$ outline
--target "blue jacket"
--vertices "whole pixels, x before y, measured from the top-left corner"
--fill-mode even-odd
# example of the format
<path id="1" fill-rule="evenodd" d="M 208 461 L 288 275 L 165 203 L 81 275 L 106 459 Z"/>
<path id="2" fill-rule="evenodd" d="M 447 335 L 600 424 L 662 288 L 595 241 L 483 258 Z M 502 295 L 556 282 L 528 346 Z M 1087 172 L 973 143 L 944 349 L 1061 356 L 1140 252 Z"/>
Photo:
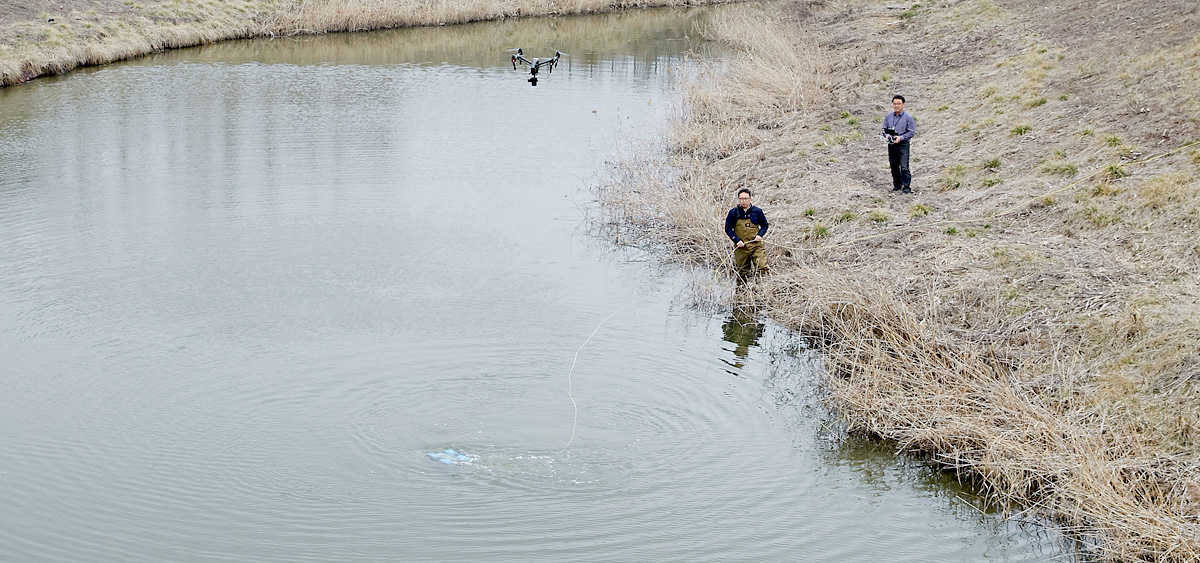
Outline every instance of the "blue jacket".
<path id="1" fill-rule="evenodd" d="M 765 216 L 762 210 L 756 206 L 751 205 L 749 210 L 745 210 L 739 205 L 730 210 L 727 216 L 725 224 L 725 231 L 728 237 L 736 244 L 740 239 L 735 235 L 734 226 L 735 222 L 742 219 L 749 219 L 754 223 L 760 226 L 757 236 L 764 236 L 767 231 L 769 225 Z"/>

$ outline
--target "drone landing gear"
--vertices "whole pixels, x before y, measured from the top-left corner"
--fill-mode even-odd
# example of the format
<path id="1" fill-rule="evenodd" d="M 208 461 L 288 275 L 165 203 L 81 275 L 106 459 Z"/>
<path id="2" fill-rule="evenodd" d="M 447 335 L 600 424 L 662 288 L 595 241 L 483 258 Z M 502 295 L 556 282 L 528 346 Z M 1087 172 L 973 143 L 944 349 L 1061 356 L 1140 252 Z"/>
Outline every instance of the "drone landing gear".
<path id="1" fill-rule="evenodd" d="M 554 57 L 546 59 L 535 58 L 531 60 L 524 57 L 522 49 L 515 49 L 515 54 L 511 55 L 511 60 L 514 70 L 516 70 L 518 62 L 529 66 L 530 77 L 527 81 L 532 85 L 536 87 L 538 79 L 537 76 L 541 67 L 546 66 L 548 73 L 552 73 L 554 68 L 564 53 L 556 51 Z"/>

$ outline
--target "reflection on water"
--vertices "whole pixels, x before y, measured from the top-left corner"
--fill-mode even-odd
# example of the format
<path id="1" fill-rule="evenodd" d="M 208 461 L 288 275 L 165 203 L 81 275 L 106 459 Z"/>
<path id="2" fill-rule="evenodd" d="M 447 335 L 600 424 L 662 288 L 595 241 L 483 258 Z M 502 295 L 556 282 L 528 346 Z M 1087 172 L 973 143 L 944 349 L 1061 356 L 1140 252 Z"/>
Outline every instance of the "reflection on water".
<path id="1" fill-rule="evenodd" d="M 1042 559 L 1049 543 L 957 509 L 949 486 L 920 480 L 921 468 L 884 453 L 867 457 L 835 439 L 836 420 L 821 405 L 813 374 L 820 360 L 794 336 L 762 322 L 751 309 L 713 318 L 677 305 L 671 288 L 681 272 L 632 260 L 580 229 L 597 172 L 620 145 L 653 131 L 672 102 L 669 68 L 706 49 L 692 26 L 718 12 L 665 10 L 598 17 L 508 21 L 459 27 L 228 43 L 166 53 L 0 91 L 0 351 L 0 436 L 0 561 L 236 561 L 628 560 L 1027 561 Z M 510 65 L 508 47 L 536 52 L 562 50 L 573 54 L 533 89 Z M 444 466 L 425 455 L 449 447 L 470 455 L 471 465 Z"/>
<path id="2" fill-rule="evenodd" d="M 717 46 L 701 39 L 699 30 L 727 9 L 743 9 L 733 6 L 719 6 L 702 10 L 667 9 L 627 11 L 583 17 L 543 18 L 481 22 L 452 26 L 387 30 L 368 33 L 350 33 L 213 44 L 185 50 L 168 51 L 124 64 L 159 65 L 167 61 L 189 61 L 208 59 L 210 54 L 225 64 L 255 63 L 262 64 L 326 65 L 343 64 L 372 66 L 389 65 L 436 65 L 446 63 L 480 69 L 508 66 L 513 49 L 521 48 L 527 57 L 552 57 L 556 51 L 566 53 L 555 73 L 566 70 L 574 74 L 595 75 L 629 63 L 631 73 L 639 77 L 661 76 L 670 71 L 682 57 L 712 55 Z"/>
<path id="3" fill-rule="evenodd" d="M 743 362 L 747 357 L 750 348 L 758 345 L 758 339 L 763 335 L 763 326 L 757 319 L 759 313 L 756 308 L 741 306 L 734 308 L 730 316 L 722 326 L 724 340 L 737 345 L 733 352 L 736 360 L 727 362 L 731 368 L 740 369 L 745 367 Z M 735 372 L 730 372 L 736 376 Z"/>

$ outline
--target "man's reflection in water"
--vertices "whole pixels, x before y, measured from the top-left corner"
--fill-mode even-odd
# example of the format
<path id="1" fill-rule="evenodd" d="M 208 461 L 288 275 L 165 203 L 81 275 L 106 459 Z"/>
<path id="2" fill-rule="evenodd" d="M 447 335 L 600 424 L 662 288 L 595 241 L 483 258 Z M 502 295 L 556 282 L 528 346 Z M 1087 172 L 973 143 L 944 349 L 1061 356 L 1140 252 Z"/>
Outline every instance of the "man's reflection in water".
<path id="1" fill-rule="evenodd" d="M 736 357 L 735 361 L 721 360 L 732 367 L 739 369 L 744 366 L 742 361 L 747 357 L 750 347 L 757 346 L 758 340 L 763 334 L 763 325 L 757 321 L 757 309 L 739 307 L 734 309 L 731 316 L 722 326 L 724 340 L 737 345 L 733 352 Z"/>

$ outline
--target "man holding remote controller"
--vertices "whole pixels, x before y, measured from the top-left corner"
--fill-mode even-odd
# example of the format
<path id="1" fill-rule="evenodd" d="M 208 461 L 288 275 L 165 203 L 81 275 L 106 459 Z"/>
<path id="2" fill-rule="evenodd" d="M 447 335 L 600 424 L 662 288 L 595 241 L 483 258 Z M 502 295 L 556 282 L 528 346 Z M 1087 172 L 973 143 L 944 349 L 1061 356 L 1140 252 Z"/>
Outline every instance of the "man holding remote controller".
<path id="1" fill-rule="evenodd" d="M 911 193 L 911 175 L 909 165 L 909 141 L 915 134 L 915 121 L 911 114 L 904 111 L 905 99 L 900 95 L 895 95 L 892 100 L 893 112 L 887 114 L 883 120 L 883 137 L 887 141 L 889 161 L 893 183 L 893 191 L 901 191 L 906 194 Z"/>

